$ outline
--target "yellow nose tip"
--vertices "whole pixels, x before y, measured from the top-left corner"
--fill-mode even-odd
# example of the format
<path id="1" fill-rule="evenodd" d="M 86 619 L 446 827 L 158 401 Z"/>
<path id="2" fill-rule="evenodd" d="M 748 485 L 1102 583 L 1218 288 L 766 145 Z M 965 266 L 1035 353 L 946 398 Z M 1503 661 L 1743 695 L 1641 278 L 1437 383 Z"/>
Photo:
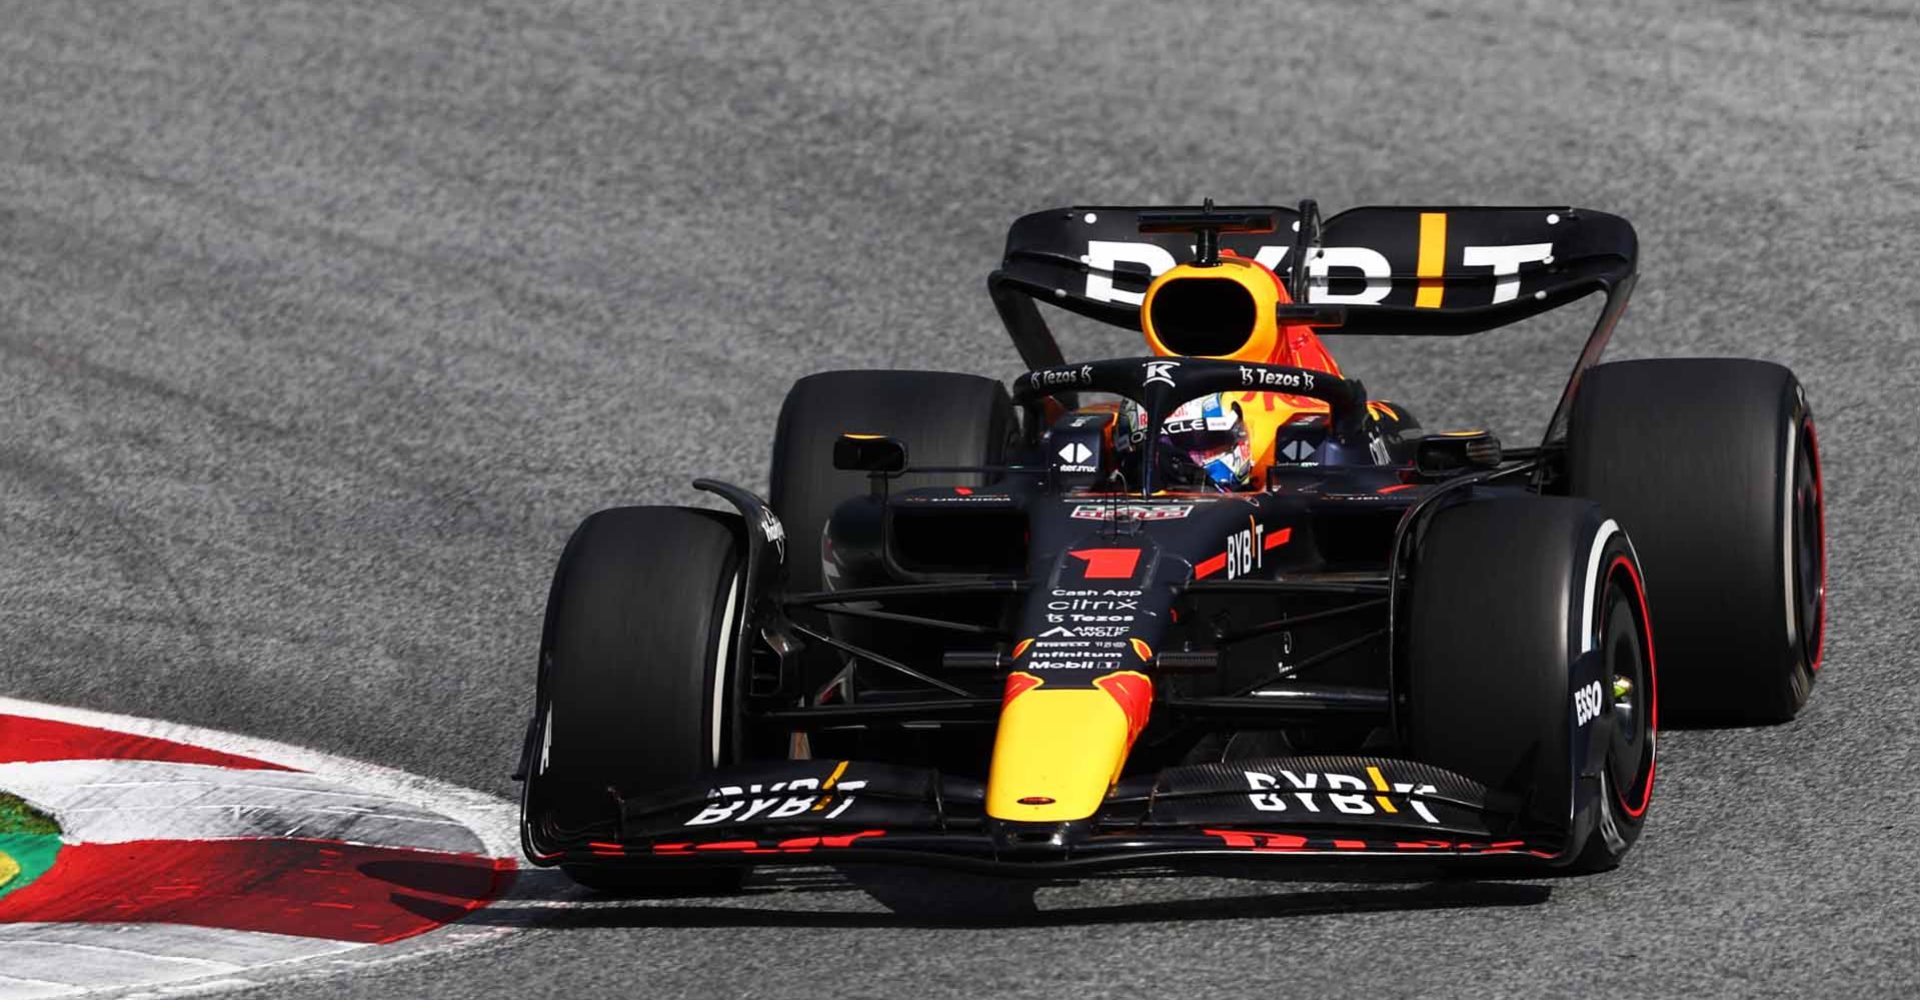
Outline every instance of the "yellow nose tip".
<path id="1" fill-rule="evenodd" d="M 1127 718 L 1117 703 L 1102 690 L 1087 688 L 1071 690 L 1033 690 L 1023 694 L 1004 707 L 995 743 L 988 786 L 987 813 L 995 818 L 1030 822 L 1065 821 L 1088 818 L 1099 808 L 1126 755 Z"/>
<path id="2" fill-rule="evenodd" d="M 1088 818 L 1096 813 L 1125 763 L 1130 746 L 1144 724 L 1152 692 L 1150 679 L 1136 672 L 1121 672 L 1097 678 L 1092 688 L 1049 689 L 1031 675 L 1017 673 L 1011 678 L 996 737 L 987 791 L 987 815 L 998 819 L 1028 822 L 1062 822 Z"/>

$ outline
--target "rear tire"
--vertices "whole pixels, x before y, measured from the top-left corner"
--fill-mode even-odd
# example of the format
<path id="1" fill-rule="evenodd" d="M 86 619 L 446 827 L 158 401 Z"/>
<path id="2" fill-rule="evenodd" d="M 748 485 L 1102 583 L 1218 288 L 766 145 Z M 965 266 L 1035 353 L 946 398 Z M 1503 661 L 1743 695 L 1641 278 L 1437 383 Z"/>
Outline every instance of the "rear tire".
<path id="1" fill-rule="evenodd" d="M 1654 633 L 1658 635 L 1668 718 L 1696 723 L 1753 724 L 1785 722 L 1804 706 L 1819 668 L 1825 621 L 1824 521 L 1817 439 L 1803 390 L 1788 368 L 1743 359 L 1682 359 L 1620 362 L 1597 366 L 1583 376 L 1571 414 L 1567 456 L 1570 493 L 1597 501 L 1630 532 L 1644 565 Z"/>
<path id="2" fill-rule="evenodd" d="M 1556 830 L 1585 841 L 1564 846 L 1579 851 L 1570 867 L 1576 873 L 1614 867 L 1639 834 L 1651 793 L 1657 711 L 1652 652 L 1631 544 L 1624 533 L 1592 503 L 1553 497 L 1514 497 L 1465 503 L 1439 512 L 1423 533 L 1413 577 L 1407 622 L 1407 744 L 1413 759 L 1441 767 L 1522 798 L 1527 829 Z M 1599 783 L 1602 795 L 1579 795 L 1582 779 Z M 1591 816 L 1576 816 L 1576 808 L 1595 809 Z"/>
<path id="3" fill-rule="evenodd" d="M 796 381 L 783 404 L 775 437 L 770 482 L 770 504 L 781 519 L 788 536 L 788 587 L 795 592 L 826 589 L 823 532 L 834 510 L 847 499 L 870 492 L 866 473 L 836 470 L 831 461 L 833 443 L 844 433 L 882 434 L 905 443 L 911 466 L 1003 465 L 1019 430 L 1007 389 L 995 380 L 967 374 L 912 371 L 838 371 L 812 375 Z M 925 634 L 867 621 L 795 609 L 793 620 L 816 631 L 830 629 L 840 640 L 905 656 Z M 816 642 L 804 652 L 803 684 L 811 693 L 841 669 L 841 653 Z M 941 473 L 905 476 L 893 481 L 893 490 L 931 485 L 982 486 L 994 477 L 982 474 Z M 815 733 L 814 749 L 850 751 L 843 739 Z"/>
<path id="4" fill-rule="evenodd" d="M 540 714 L 525 796 L 529 822 L 564 839 L 611 835 L 616 816 L 612 788 L 625 796 L 687 785 L 734 756 L 735 730 L 729 681 L 733 633 L 741 611 L 742 527 L 737 516 L 678 507 L 627 507 L 596 512 L 577 528 L 560 561 L 549 596 L 537 709 Z M 737 869 L 694 869 L 665 873 L 565 864 L 560 867 L 579 884 L 619 894 L 737 889 L 744 872 Z"/>
<path id="5" fill-rule="evenodd" d="M 839 504 L 870 489 L 866 473 L 835 470 L 831 460 L 833 443 L 844 433 L 881 434 L 905 443 L 910 465 L 1001 465 L 1019 429 L 1006 388 L 995 380 L 967 374 L 912 371 L 838 371 L 810 375 L 797 381 L 785 399 L 776 431 L 770 481 L 770 502 L 790 538 L 789 583 L 794 590 L 816 590 L 824 588 L 820 539 L 828 519 Z M 973 487 L 985 484 L 989 477 L 978 474 L 936 474 L 928 476 L 907 476 L 894 482 L 894 488 L 941 484 Z"/>

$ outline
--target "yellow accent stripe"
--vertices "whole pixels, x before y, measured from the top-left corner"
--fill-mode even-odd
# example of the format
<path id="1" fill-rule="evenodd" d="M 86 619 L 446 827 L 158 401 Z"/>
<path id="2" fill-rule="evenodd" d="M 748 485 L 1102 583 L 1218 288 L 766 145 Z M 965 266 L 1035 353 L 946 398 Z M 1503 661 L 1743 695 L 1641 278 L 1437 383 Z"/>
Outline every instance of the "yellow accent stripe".
<path id="1" fill-rule="evenodd" d="M 21 868 L 16 861 L 4 852 L 0 852 L 0 887 L 3 887 L 20 874 Z"/>
<path id="2" fill-rule="evenodd" d="M 1385 792 L 1391 790 L 1379 769 L 1375 766 L 1368 766 L 1366 769 L 1377 791 Z M 1386 813 L 1397 813 L 1397 809 L 1386 795 L 1376 796 L 1377 802 Z"/>
<path id="3" fill-rule="evenodd" d="M 1445 285 L 1441 279 L 1445 271 L 1446 245 L 1446 213 L 1421 213 L 1418 258 L 1416 272 L 1420 279 L 1415 302 L 1417 308 L 1441 308 Z"/>
<path id="4" fill-rule="evenodd" d="M 838 763 L 833 771 L 821 787 L 821 791 L 825 792 L 833 787 L 842 776 L 851 761 L 843 760 Z M 817 812 L 824 810 L 833 801 L 834 796 L 825 793 L 810 811 Z"/>

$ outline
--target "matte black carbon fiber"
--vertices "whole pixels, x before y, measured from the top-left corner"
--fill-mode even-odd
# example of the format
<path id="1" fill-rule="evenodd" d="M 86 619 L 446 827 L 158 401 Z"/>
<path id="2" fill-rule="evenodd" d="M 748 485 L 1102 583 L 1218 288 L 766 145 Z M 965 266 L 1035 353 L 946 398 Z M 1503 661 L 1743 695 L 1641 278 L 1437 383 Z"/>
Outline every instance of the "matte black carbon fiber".
<path id="1" fill-rule="evenodd" d="M 1507 815 L 1489 808 L 1487 790 L 1477 782 L 1437 767 L 1399 759 L 1346 756 L 1317 756 L 1244 760 L 1179 767 L 1160 772 L 1141 825 L 1155 827 L 1257 825 L 1264 829 L 1363 828 L 1490 836 L 1507 828 Z"/>
<path id="2" fill-rule="evenodd" d="M 977 780 L 941 775 L 935 770 L 862 761 L 806 760 L 762 763 L 716 771 L 705 784 L 621 802 L 622 839 L 637 839 L 701 831 L 780 828 L 834 829 L 846 827 L 939 828 L 948 823 L 950 808 L 977 818 L 985 789 Z"/>

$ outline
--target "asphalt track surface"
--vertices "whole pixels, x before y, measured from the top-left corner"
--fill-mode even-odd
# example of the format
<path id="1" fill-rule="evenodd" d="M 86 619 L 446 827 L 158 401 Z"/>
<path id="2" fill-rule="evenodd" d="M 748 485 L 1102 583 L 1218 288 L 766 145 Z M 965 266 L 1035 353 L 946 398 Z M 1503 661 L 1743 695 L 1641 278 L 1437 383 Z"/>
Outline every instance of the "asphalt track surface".
<path id="1" fill-rule="evenodd" d="M 1794 995 L 1910 994 L 1920 971 L 1916 517 L 1920 308 L 1920 21 L 1907 3 L 1432 2 L 1076 7 L 915 3 L 818 8 L 796 4 L 185 2 L 122 5 L 13 0 L 0 20 L 0 693 L 173 719 L 308 745 L 503 794 L 530 694 L 538 617 L 553 559 L 580 516 L 611 503 L 690 501 L 687 479 L 707 473 L 762 489 L 774 415 L 792 377 L 832 367 L 909 366 L 1015 374 L 981 283 L 1015 214 L 1061 204 L 1317 198 L 1330 209 L 1365 203 L 1575 203 L 1625 214 L 1640 228 L 1644 277 L 1612 356 L 1747 354 L 1791 364 L 1808 386 L 1820 423 L 1831 531 L 1831 631 L 1824 674 L 1803 717 L 1785 728 L 1671 733 L 1648 834 L 1618 873 L 1542 883 L 1389 887 L 1144 879 L 1043 888 L 1034 916 L 951 926 L 891 912 L 831 873 L 761 879 L 748 896 L 555 908 L 510 900 L 484 918 L 533 925 L 494 949 L 265 991 L 277 997 L 473 996 Z M 1588 313 L 1460 343 L 1335 345 L 1376 394 L 1411 401 L 1432 424 L 1486 420 L 1522 439 L 1543 423 Z M 1126 334 L 1079 331 L 1081 353 L 1133 354 Z"/>

